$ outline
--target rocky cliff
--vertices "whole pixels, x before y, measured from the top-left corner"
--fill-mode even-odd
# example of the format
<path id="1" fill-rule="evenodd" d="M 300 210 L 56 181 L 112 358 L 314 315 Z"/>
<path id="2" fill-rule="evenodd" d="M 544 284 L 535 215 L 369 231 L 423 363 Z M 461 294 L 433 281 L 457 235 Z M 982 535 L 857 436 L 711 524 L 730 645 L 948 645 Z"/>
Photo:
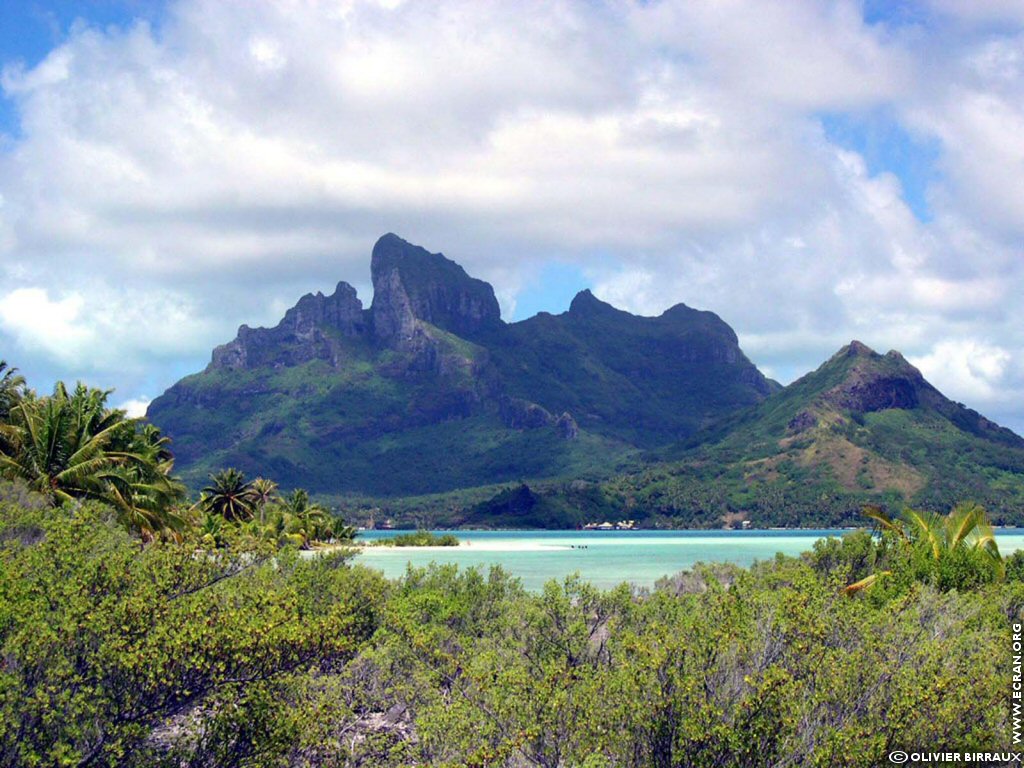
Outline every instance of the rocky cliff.
<path id="1" fill-rule="evenodd" d="M 431 253 L 392 234 L 387 234 L 379 239 L 372 250 L 371 263 L 374 297 L 370 312 L 373 331 L 376 338 L 384 342 L 401 345 L 402 341 L 412 336 L 422 322 L 466 338 L 471 338 L 484 331 L 492 330 L 501 326 L 500 310 L 492 288 L 488 283 L 468 276 L 462 267 L 438 253 Z"/>
<path id="2" fill-rule="evenodd" d="M 360 338 L 366 334 L 366 319 L 362 304 L 352 286 L 345 282 L 339 282 L 333 295 L 325 296 L 321 293 L 305 295 L 288 311 L 278 325 L 269 329 L 240 326 L 236 339 L 213 350 L 210 368 L 239 369 L 278 365 L 292 366 L 313 360 L 325 360 L 336 366 L 343 362 L 344 339 Z"/>

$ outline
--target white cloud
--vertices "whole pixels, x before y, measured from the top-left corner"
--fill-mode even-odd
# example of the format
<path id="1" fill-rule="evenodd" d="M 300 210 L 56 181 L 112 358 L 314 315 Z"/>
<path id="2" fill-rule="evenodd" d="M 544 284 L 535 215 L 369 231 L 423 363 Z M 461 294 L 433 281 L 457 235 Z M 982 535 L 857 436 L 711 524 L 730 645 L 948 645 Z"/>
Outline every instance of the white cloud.
<path id="1" fill-rule="evenodd" d="M 945 390 L 949 396 L 964 400 L 991 400 L 1007 394 L 1004 376 L 1011 359 L 1010 353 L 998 346 L 972 339 L 940 341 L 924 356 L 911 358 L 911 362 L 915 365 L 937 386 Z"/>
<path id="2" fill-rule="evenodd" d="M 146 411 L 152 399 L 142 396 L 142 397 L 127 400 L 119 403 L 116 407 L 125 411 L 128 417 L 133 418 L 137 418 L 145 416 Z"/>
<path id="3" fill-rule="evenodd" d="M 288 59 L 282 52 L 280 44 L 275 39 L 264 37 L 255 37 L 249 41 L 249 52 L 258 69 L 270 72 L 275 72 L 286 66 Z"/>
<path id="4" fill-rule="evenodd" d="M 58 300 L 51 300 L 46 290 L 41 288 L 20 288 L 0 297 L 0 327 L 25 348 L 38 347 L 63 362 L 74 363 L 80 362 L 78 353 L 82 346 L 91 342 L 93 338 L 92 330 L 82 321 L 81 312 L 84 301 L 80 295 L 72 294 Z"/>
<path id="5" fill-rule="evenodd" d="M 752 356 L 787 378 L 807 370 L 854 336 L 931 361 L 936 374 L 977 407 L 997 406 L 1024 427 L 1024 410 L 1008 408 L 999 393 L 1024 387 L 1024 313 L 1015 299 L 1023 292 L 1024 41 L 1010 3 L 951 4 L 940 0 L 930 24 L 901 27 L 864 21 L 861 2 L 665 0 L 641 4 L 564 0 L 533 6 L 463 2 L 223 3 L 212 0 L 175 0 L 157 31 L 143 24 L 119 30 L 80 27 L 34 68 L 5 67 L 0 82 L 22 117 L 20 137 L 0 151 L 0 263 L 7 281 L 0 302 L 0 333 L 25 356 L 50 361 L 68 379 L 90 370 L 110 385 L 155 368 L 157 383 L 139 382 L 126 396 L 166 385 L 242 324 L 273 323 L 300 294 L 345 280 L 366 285 L 369 248 L 377 235 L 391 230 L 457 259 L 471 272 L 494 281 L 506 310 L 545 260 L 573 264 L 592 278 L 597 294 L 631 310 L 654 315 L 677 301 L 713 310 L 735 326 Z M 830 143 L 820 125 L 822 113 L 882 114 L 937 151 L 937 179 L 926 192 L 934 219 L 922 223 L 907 204 L 898 166 L 872 173 L 867 158 Z M 1009 357 L 1000 376 L 964 375 L 964 354 L 988 355 L 980 338 Z"/>
<path id="6" fill-rule="evenodd" d="M 95 286 L 88 292 L 73 291 L 52 298 L 48 289 L 40 287 L 19 288 L 0 296 L 0 330 L 13 339 L 20 353 L 48 358 L 52 361 L 81 371 L 120 372 L 136 369 L 160 359 L 208 348 L 210 333 L 204 321 L 197 317 L 187 301 L 159 291 L 152 292 L 141 302 L 131 295 L 112 293 L 102 286 Z"/>

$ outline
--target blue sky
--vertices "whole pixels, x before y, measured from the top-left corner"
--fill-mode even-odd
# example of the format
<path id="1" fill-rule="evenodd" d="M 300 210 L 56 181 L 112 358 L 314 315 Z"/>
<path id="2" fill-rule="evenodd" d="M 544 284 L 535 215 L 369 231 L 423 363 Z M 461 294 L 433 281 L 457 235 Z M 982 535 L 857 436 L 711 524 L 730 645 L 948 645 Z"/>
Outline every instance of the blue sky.
<path id="1" fill-rule="evenodd" d="M 83 1 L 63 0 L 4 0 L 0 5 L 0 47 L 4 61 L 20 60 L 33 67 L 53 49 L 65 41 L 74 22 L 80 20 L 90 25 L 102 28 L 111 25 L 125 25 L 137 20 L 157 22 L 165 9 L 164 3 L 153 0 L 87 0 Z"/>
<path id="2" fill-rule="evenodd" d="M 0 0 L 0 64 L 9 65 L 20 63 L 28 67 L 34 67 L 54 49 L 66 41 L 75 22 L 95 27 L 124 26 L 143 20 L 157 26 L 165 8 L 164 3 L 153 0 L 92 0 L 80 1 Z M 19 136 L 20 129 L 16 107 L 13 101 L 0 90 L 0 134 Z"/>
<path id="3" fill-rule="evenodd" d="M 273 324 L 302 293 L 350 280 L 368 303 L 368 253 L 377 235 L 389 230 L 451 257 L 494 285 L 508 319 L 563 310 L 582 287 L 630 311 L 653 315 L 680 301 L 715 311 L 735 327 L 750 358 L 785 382 L 814 367 L 850 338 L 905 352 L 943 391 L 1020 430 L 1024 428 L 1024 316 L 1016 298 L 1024 291 L 1024 42 L 1024 8 L 1008 0 L 847 1 L 610 3 L 554 0 L 525 17 L 514 5 L 383 0 L 291 4 L 205 0 L 58 2 L 0 0 L 0 278 L 0 352 L 44 390 L 57 377 L 117 388 L 117 397 L 139 405 L 206 361 L 212 346 L 230 339 L 239 324 Z"/>
<path id="4" fill-rule="evenodd" d="M 928 191 L 940 180 L 937 162 L 940 155 L 939 142 L 933 138 L 913 136 L 892 115 L 882 114 L 853 115 L 836 113 L 821 115 L 821 123 L 830 142 L 838 146 L 857 152 L 864 160 L 871 175 L 891 173 L 899 180 L 904 200 L 918 219 L 923 222 L 931 221 L 933 216 L 928 200 Z"/>

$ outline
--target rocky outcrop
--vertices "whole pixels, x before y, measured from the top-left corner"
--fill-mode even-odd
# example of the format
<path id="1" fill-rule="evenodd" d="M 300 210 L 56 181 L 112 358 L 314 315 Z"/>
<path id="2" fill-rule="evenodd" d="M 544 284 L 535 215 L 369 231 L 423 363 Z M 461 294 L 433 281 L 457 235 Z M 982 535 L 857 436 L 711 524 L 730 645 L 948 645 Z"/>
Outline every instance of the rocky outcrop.
<path id="1" fill-rule="evenodd" d="M 828 398 L 831 403 L 845 409 L 862 413 L 867 413 L 892 409 L 910 410 L 916 408 L 920 402 L 916 382 L 910 378 L 900 377 L 872 376 L 859 381 L 846 383 L 829 394 Z"/>
<path id="2" fill-rule="evenodd" d="M 457 368 L 464 373 L 473 363 L 466 356 L 452 355 L 438 330 L 466 339 L 502 326 L 499 307 L 491 285 L 467 275 L 461 266 L 439 254 L 431 253 L 390 233 L 377 240 L 370 263 L 375 295 L 370 310 L 364 310 L 354 288 L 342 281 L 330 297 L 320 293 L 304 295 L 275 328 L 251 328 L 243 324 L 234 340 L 213 350 L 212 369 L 241 369 L 268 366 L 291 366 L 318 359 L 336 365 L 345 358 L 345 339 L 359 339 L 401 351 L 407 357 L 399 367 L 406 372 L 434 372 L 444 374 Z"/>
<path id="3" fill-rule="evenodd" d="M 560 416 L 556 417 L 546 409 L 535 403 L 523 399 L 506 396 L 499 397 L 499 411 L 504 425 L 509 428 L 519 430 L 526 430 L 553 427 L 562 439 L 569 440 L 577 439 L 579 435 L 579 428 L 575 420 L 569 412 L 563 412 Z"/>
<path id="4" fill-rule="evenodd" d="M 487 372 L 488 355 L 486 349 L 467 343 L 458 344 L 431 325 L 416 320 L 408 335 L 396 341 L 395 349 L 401 354 L 390 356 L 382 365 L 382 369 L 394 376 L 413 377 L 432 375 L 451 381 L 467 382 L 482 376 Z"/>
<path id="5" fill-rule="evenodd" d="M 538 404 L 518 398 L 504 396 L 499 399 L 500 415 L 505 426 L 514 429 L 534 429 L 551 426 L 555 423 L 556 419 L 551 413 Z"/>
<path id="6" fill-rule="evenodd" d="M 898 352 L 892 351 L 884 356 L 875 352 L 861 342 L 854 340 L 834 355 L 826 365 L 847 365 L 847 370 L 842 382 L 825 393 L 824 398 L 829 405 L 860 413 L 868 413 L 892 409 L 910 410 L 919 407 L 923 396 L 927 398 L 942 397 L 925 380 L 919 370 L 912 365 Z"/>
<path id="7" fill-rule="evenodd" d="M 343 356 L 343 345 L 338 337 L 357 338 L 365 333 L 364 311 L 354 288 L 346 282 L 340 282 L 332 295 L 326 296 L 320 292 L 303 296 L 295 306 L 288 310 L 279 324 L 272 328 L 252 328 L 242 325 L 233 341 L 214 349 L 210 366 L 214 369 L 242 369 L 269 366 L 292 366 L 319 359 L 336 365 Z"/>
<path id="8" fill-rule="evenodd" d="M 325 296 L 320 292 L 303 296 L 295 306 L 287 311 L 279 327 L 288 329 L 297 335 L 307 333 L 316 328 L 330 328 L 350 337 L 361 336 L 365 330 L 364 311 L 355 289 L 346 282 L 339 282 L 334 293 L 330 296 Z"/>
<path id="9" fill-rule="evenodd" d="M 564 412 L 558 418 L 555 423 L 555 427 L 562 439 L 569 440 L 576 440 L 579 436 L 579 428 L 577 423 L 570 413 Z"/>
<path id="10" fill-rule="evenodd" d="M 562 439 L 569 440 L 577 439 L 579 435 L 579 428 L 575 420 L 569 412 L 563 412 L 558 418 L 538 404 L 519 398 L 510 397 L 506 395 L 499 398 L 499 412 L 505 426 L 512 429 L 521 430 L 527 430 L 545 428 L 554 428 Z"/>
<path id="11" fill-rule="evenodd" d="M 787 425 L 787 431 L 793 434 L 799 434 L 815 427 L 818 423 L 818 419 L 812 412 L 804 410 L 800 412 L 789 421 Z"/>
<path id="12" fill-rule="evenodd" d="M 500 310 L 492 288 L 488 283 L 468 276 L 462 267 L 438 253 L 431 253 L 391 233 L 380 238 L 372 249 L 371 268 L 374 296 L 370 312 L 375 339 L 393 346 L 400 346 L 404 340 L 412 336 L 421 321 L 462 337 L 470 338 L 501 326 Z"/>

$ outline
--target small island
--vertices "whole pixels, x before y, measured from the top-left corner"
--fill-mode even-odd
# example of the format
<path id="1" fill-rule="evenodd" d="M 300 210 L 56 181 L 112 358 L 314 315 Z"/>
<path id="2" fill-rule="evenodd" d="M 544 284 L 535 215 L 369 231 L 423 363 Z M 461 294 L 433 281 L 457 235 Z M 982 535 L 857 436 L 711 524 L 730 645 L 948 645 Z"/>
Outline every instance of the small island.
<path id="1" fill-rule="evenodd" d="M 425 530 L 419 530 L 412 533 L 398 535 L 392 538 L 373 541 L 370 546 L 405 547 L 457 547 L 460 543 L 458 537 L 453 534 L 447 534 L 437 535 Z"/>

